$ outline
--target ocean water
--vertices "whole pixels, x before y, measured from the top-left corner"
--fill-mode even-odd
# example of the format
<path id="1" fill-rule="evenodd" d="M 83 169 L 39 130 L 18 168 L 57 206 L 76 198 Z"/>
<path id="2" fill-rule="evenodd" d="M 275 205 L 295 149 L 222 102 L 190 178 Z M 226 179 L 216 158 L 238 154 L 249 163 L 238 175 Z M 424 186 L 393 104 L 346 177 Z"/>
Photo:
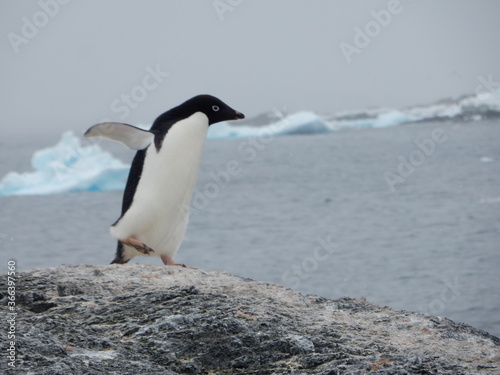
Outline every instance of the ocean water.
<path id="1" fill-rule="evenodd" d="M 488 120 L 469 122 L 451 120 L 378 128 L 362 126 L 312 134 L 274 136 L 270 133 L 257 138 L 210 139 L 206 144 L 188 232 L 175 260 L 197 268 L 227 271 L 238 275 L 285 285 L 303 292 L 334 298 L 343 296 L 362 297 L 379 304 L 451 318 L 500 336 L 500 120 Z M 122 191 L 86 192 L 0 197 L 0 247 L 5 270 L 7 259 L 16 259 L 20 270 L 64 264 L 108 264 L 113 257 L 116 245 L 108 233 L 109 225 L 119 217 Z M 0 177 L 11 171 L 29 171 L 32 152 L 56 143 L 61 135 L 52 133 L 44 138 L 0 139 Z M 110 142 L 100 145 L 126 164 L 132 159 L 132 152 Z M 160 259 L 140 257 L 132 261 L 160 265 Z"/>

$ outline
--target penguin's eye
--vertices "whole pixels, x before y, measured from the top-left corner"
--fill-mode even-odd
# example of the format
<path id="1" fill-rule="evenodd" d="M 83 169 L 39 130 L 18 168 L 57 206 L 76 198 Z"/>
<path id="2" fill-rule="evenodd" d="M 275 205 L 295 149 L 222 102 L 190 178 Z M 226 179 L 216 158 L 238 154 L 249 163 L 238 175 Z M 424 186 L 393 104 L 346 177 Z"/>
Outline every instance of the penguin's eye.
<path id="1" fill-rule="evenodd" d="M 217 105 L 213 105 L 212 108 L 214 112 L 215 110 L 215 112 L 219 111 L 219 107 Z"/>

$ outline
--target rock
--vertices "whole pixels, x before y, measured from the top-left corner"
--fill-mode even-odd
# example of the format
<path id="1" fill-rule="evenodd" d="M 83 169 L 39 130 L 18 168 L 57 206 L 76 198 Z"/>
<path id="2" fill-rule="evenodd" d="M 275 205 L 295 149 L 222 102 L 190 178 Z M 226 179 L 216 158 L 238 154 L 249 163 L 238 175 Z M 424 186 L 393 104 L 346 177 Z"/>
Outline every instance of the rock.
<path id="1" fill-rule="evenodd" d="M 392 374 L 500 374 L 500 340 L 482 331 L 447 319 L 378 306 L 363 299 L 342 298 L 334 300 L 302 294 L 280 286 L 237 277 L 226 273 L 172 267 L 133 264 L 104 266 L 62 266 L 20 273 L 16 283 L 15 369 L 7 369 L 7 374 L 192 374 Z M 6 278 L 2 278 L 1 310 L 7 314 Z M 2 338 L 2 353 L 8 352 L 8 342 Z"/>

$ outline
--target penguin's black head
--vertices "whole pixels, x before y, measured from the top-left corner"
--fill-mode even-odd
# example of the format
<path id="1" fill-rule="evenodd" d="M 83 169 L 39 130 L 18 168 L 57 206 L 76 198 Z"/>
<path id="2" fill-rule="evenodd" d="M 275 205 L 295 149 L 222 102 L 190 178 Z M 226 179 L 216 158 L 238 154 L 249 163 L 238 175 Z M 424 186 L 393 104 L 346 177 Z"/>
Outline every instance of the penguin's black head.
<path id="1" fill-rule="evenodd" d="M 188 100 L 179 106 L 178 108 L 182 108 L 191 113 L 202 112 L 209 118 L 209 125 L 219 122 L 224 121 L 242 119 L 246 117 L 243 114 L 233 109 L 216 97 L 209 95 L 198 95 Z"/>

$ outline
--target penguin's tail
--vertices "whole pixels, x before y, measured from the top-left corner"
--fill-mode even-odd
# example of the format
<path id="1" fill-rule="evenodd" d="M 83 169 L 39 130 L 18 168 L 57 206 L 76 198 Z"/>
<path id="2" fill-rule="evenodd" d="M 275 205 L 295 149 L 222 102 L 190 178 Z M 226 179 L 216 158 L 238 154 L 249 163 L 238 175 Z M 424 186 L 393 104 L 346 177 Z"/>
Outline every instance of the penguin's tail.
<path id="1" fill-rule="evenodd" d="M 123 244 L 119 241 L 118 240 L 117 247 L 115 257 L 111 263 L 109 264 L 126 264 L 131 259 L 126 259 L 124 255 L 124 251 Z"/>

